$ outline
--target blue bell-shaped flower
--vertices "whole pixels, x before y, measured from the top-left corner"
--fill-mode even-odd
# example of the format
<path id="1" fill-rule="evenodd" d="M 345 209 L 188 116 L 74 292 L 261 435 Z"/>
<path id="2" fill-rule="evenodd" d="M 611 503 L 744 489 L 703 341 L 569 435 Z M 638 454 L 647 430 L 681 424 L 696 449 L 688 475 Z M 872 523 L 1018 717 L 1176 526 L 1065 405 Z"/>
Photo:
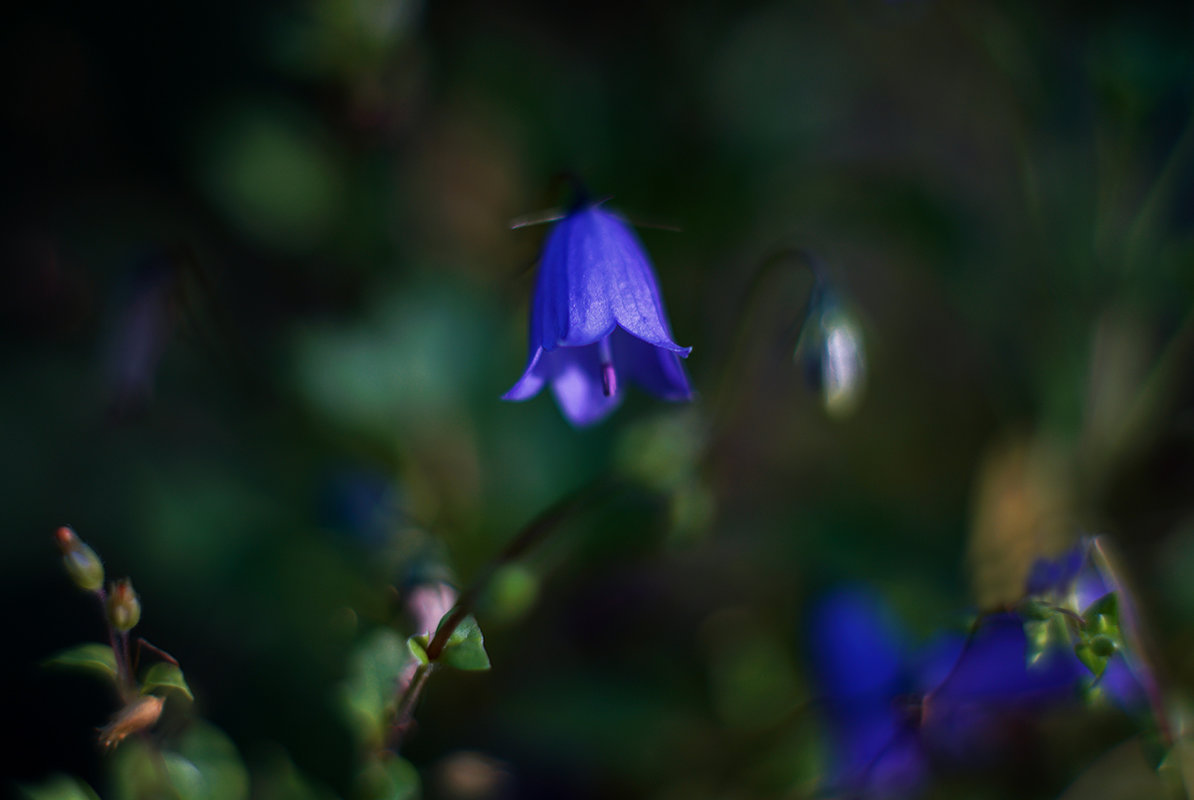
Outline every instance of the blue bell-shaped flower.
<path id="1" fill-rule="evenodd" d="M 549 233 L 541 258 L 531 311 L 528 364 L 519 380 L 502 398 L 519 402 L 534 397 L 547 382 L 565 416 L 575 426 L 586 426 L 600 421 L 619 405 L 626 378 L 665 400 L 690 400 L 692 391 L 679 359 L 692 350 L 674 342 L 653 269 L 641 243 L 625 221 L 599 204 L 585 202 L 574 207 Z"/>

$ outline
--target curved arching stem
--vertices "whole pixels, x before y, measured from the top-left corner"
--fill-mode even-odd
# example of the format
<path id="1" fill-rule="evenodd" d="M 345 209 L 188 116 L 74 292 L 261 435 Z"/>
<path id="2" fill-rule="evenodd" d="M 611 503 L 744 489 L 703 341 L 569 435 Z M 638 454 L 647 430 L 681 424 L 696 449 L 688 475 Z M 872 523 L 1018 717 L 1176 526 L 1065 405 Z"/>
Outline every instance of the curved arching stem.
<path id="1" fill-rule="evenodd" d="M 773 252 L 760 262 L 754 271 L 740 304 L 736 318 L 739 322 L 733 342 L 721 367 L 721 373 L 714 399 L 712 415 L 715 420 L 722 420 L 728 414 L 746 350 L 756 326 L 752 324 L 754 318 L 750 313 L 762 295 L 762 290 L 774 275 L 786 270 L 805 271 L 811 274 L 813 282 L 801 312 L 794 317 L 798 324 L 806 319 L 813 304 L 824 290 L 827 282 L 821 260 L 809 250 L 799 247 L 786 247 Z"/>
<path id="2" fill-rule="evenodd" d="M 428 662 L 419 666 L 414 677 L 406 687 L 398 701 L 398 709 L 389 744 L 390 748 L 397 751 L 411 723 L 414 711 L 438 660 L 452 635 L 473 611 L 493 576 L 500 568 L 521 558 L 555 532 L 578 512 L 591 506 L 617 489 L 618 482 L 607 476 L 600 476 L 550 506 L 524 526 L 497 555 L 484 566 L 471 584 L 459 597 L 454 607 L 441 621 L 425 650 Z"/>

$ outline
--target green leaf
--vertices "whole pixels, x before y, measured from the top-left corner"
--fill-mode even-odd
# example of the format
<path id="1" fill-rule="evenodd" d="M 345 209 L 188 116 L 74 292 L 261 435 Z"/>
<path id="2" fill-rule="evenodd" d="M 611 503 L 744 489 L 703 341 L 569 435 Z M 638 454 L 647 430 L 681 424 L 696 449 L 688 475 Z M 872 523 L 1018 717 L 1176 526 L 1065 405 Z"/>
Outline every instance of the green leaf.
<path id="1" fill-rule="evenodd" d="M 532 607 L 538 592 L 538 580 L 534 574 L 524 566 L 519 564 L 509 564 L 500 568 L 494 573 L 482 600 L 486 613 L 487 619 L 496 619 L 502 622 L 509 622 L 522 616 Z"/>
<path id="2" fill-rule="evenodd" d="M 250 787 L 249 774 L 234 744 L 221 730 L 207 723 L 197 722 L 189 726 L 180 743 L 178 758 L 180 767 L 183 761 L 188 762 L 198 773 L 202 781 L 201 793 L 189 796 L 201 800 L 248 800 Z M 171 769 L 171 777 L 177 787 L 178 781 Z"/>
<path id="3" fill-rule="evenodd" d="M 52 666 L 93 672 L 114 681 L 116 677 L 116 662 L 114 653 L 110 646 L 94 643 L 89 643 L 64 650 L 43 662 L 47 666 Z"/>
<path id="4" fill-rule="evenodd" d="M 1092 616 L 1105 615 L 1110 615 L 1118 619 L 1118 595 L 1114 591 L 1103 596 L 1088 606 L 1082 613 L 1083 617 L 1089 621 Z"/>
<path id="5" fill-rule="evenodd" d="M 56 775 L 35 786 L 21 786 L 21 793 L 28 800 L 99 800 L 99 796 L 86 783 L 65 775 Z"/>
<path id="6" fill-rule="evenodd" d="M 1089 644 L 1093 653 L 1098 656 L 1104 658 L 1110 658 L 1118 649 L 1118 644 L 1114 639 L 1107 635 L 1099 634 L 1091 638 Z"/>
<path id="7" fill-rule="evenodd" d="M 1049 604 L 1033 597 L 1029 597 L 1022 601 L 1017 608 L 1017 612 L 1022 619 L 1034 621 L 1044 621 L 1051 618 L 1055 612 Z"/>
<path id="8" fill-rule="evenodd" d="M 354 796 L 357 800 L 417 800 L 421 795 L 419 774 L 413 765 L 404 759 L 394 756 L 388 756 L 371 761 L 357 775 Z"/>
<path id="9" fill-rule="evenodd" d="M 474 617 L 469 614 L 453 631 L 439 657 L 438 662 L 460 670 L 469 671 L 490 670 L 490 661 L 484 647 L 483 635 Z"/>
<path id="10" fill-rule="evenodd" d="M 429 638 L 424 634 L 412 635 L 407 640 L 407 646 L 409 651 L 419 663 L 425 665 L 429 663 L 429 659 L 426 650 L 429 644 Z"/>
<path id="11" fill-rule="evenodd" d="M 1064 614 L 1055 610 L 1049 610 L 1046 618 L 1040 620 L 1025 622 L 1024 627 L 1027 640 L 1027 663 L 1031 665 L 1037 663 L 1045 654 L 1054 650 L 1059 647 L 1069 647 L 1071 638 L 1067 619 Z"/>
<path id="12" fill-rule="evenodd" d="M 177 665 L 166 662 L 160 662 L 155 664 L 147 671 L 142 683 L 142 694 L 148 694 L 157 689 L 164 689 L 179 692 L 189 700 L 194 700 L 193 695 L 185 679 L 181 670 Z"/>
<path id="13" fill-rule="evenodd" d="M 182 775 L 174 775 L 170 769 L 164 774 L 160 767 L 159 755 L 140 737 L 131 737 L 117 749 L 110 761 L 109 778 L 110 795 L 113 800 L 138 800 L 142 798 L 174 796 L 184 798 L 192 797 L 178 790 L 175 785 Z M 165 778 L 169 779 L 170 786 L 166 786 Z"/>
<path id="14" fill-rule="evenodd" d="M 336 800 L 330 790 L 314 781 L 299 771 L 282 749 L 278 748 L 269 753 L 264 764 L 255 765 L 253 772 L 252 792 L 253 800 Z"/>
<path id="15" fill-rule="evenodd" d="M 1083 613 L 1088 628 L 1095 633 L 1106 635 L 1114 639 L 1120 639 L 1120 626 L 1118 600 L 1118 594 L 1113 592 L 1104 596 L 1090 605 Z"/>
<path id="16" fill-rule="evenodd" d="M 210 796 L 202 773 L 197 765 L 177 753 L 166 752 L 161 754 L 161 759 L 174 792 L 180 800 L 205 800 Z"/>
<path id="17" fill-rule="evenodd" d="M 149 798 L 170 798 L 174 800 L 246 800 L 249 796 L 249 780 L 248 773 L 234 745 L 220 730 L 206 723 L 196 722 L 190 725 L 179 743 L 179 751 L 159 751 L 137 738 L 128 739 L 116 753 L 112 761 L 112 800 L 145 800 Z"/>
<path id="18" fill-rule="evenodd" d="M 348 722 L 356 734 L 359 742 L 365 748 L 381 747 L 387 731 L 388 718 L 394 709 L 397 681 L 412 657 L 400 634 L 388 628 L 379 628 L 360 644 L 350 659 L 349 676 L 340 691 L 341 704 Z"/>
<path id="19" fill-rule="evenodd" d="M 268 246 L 302 250 L 317 244 L 330 232 L 343 209 L 344 178 L 339 157 L 314 121 L 287 107 L 258 102 L 211 115 L 214 125 L 201 137 L 200 179 L 214 205 L 245 233 Z"/>
<path id="20" fill-rule="evenodd" d="M 1101 677 L 1107 666 L 1108 658 L 1106 655 L 1100 655 L 1092 645 L 1088 639 L 1075 646 L 1075 654 L 1084 666 L 1095 676 L 1096 680 Z"/>

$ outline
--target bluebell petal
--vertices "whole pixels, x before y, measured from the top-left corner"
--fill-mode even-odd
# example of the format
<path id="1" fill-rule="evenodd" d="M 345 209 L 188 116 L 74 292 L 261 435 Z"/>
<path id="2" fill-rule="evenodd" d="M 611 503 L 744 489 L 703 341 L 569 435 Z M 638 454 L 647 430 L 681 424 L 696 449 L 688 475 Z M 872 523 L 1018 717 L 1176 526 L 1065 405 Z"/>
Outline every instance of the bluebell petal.
<path id="1" fill-rule="evenodd" d="M 1087 563 L 1090 546 L 1089 540 L 1084 538 L 1056 559 L 1037 559 L 1032 566 L 1027 582 L 1026 591 L 1030 594 L 1041 594 L 1049 592 L 1065 592 Z"/>
<path id="2" fill-rule="evenodd" d="M 572 424 L 581 427 L 593 424 L 604 418 L 620 404 L 622 395 L 619 391 L 607 397 L 604 392 L 598 348 L 596 344 L 585 347 L 562 348 L 544 355 L 550 371 L 551 388 L 564 415 Z"/>
<path id="3" fill-rule="evenodd" d="M 927 678 L 937 684 L 924 696 L 921 719 L 921 740 L 934 757 L 954 763 L 975 765 L 990 762 L 1014 742 L 1014 721 L 1024 714 L 1074 698 L 1083 668 L 1069 649 L 1058 648 L 1030 666 L 1027 662 L 1027 641 L 1021 621 L 1012 614 L 1001 614 L 984 621 L 974 635 L 966 639 L 951 637 L 940 645 L 930 649 L 931 656 L 925 666 Z"/>
<path id="4" fill-rule="evenodd" d="M 1038 662 L 1031 665 L 1027 664 L 1027 641 L 1021 620 L 1013 614 L 997 614 L 985 620 L 960 650 L 952 667 L 931 693 L 936 702 L 963 703 L 985 702 L 1001 706 L 1028 706 L 1053 701 L 1072 696 L 1083 669 L 1070 650 L 1060 648 L 1044 654 Z"/>
<path id="5" fill-rule="evenodd" d="M 1147 705 L 1148 700 L 1145 688 L 1122 653 L 1116 653 L 1108 661 L 1104 672 L 1095 685 L 1113 702 L 1125 711 L 1131 712 Z"/>
<path id="6" fill-rule="evenodd" d="M 1026 583 L 1026 592 L 1031 595 L 1042 594 L 1053 591 L 1061 584 L 1062 568 L 1056 561 L 1044 558 L 1038 558 L 1032 565 Z"/>
<path id="7" fill-rule="evenodd" d="M 557 224 L 549 235 L 541 260 L 532 335 L 545 350 L 591 344 L 611 334 L 616 326 L 655 346 L 686 354 L 690 348 L 683 348 L 673 341 L 654 274 L 645 251 L 630 227 L 615 215 L 596 206 L 588 206 L 574 212 Z"/>
<path id="8" fill-rule="evenodd" d="M 665 400 L 689 400 L 692 396 L 692 390 L 676 352 L 654 346 L 620 329 L 611 334 L 611 343 L 614 365 L 620 376 L 626 377 L 644 389 Z"/>
<path id="9" fill-rule="evenodd" d="M 1084 613 L 1094 603 L 1113 591 L 1114 587 L 1107 581 L 1098 569 L 1092 562 L 1088 562 L 1086 566 L 1077 576 L 1073 583 L 1074 601 L 1077 608 Z M 1124 600 L 1121 595 L 1121 606 Z"/>
<path id="10" fill-rule="evenodd" d="M 899 629 L 887 610 L 876 596 L 862 589 L 846 588 L 825 596 L 814 608 L 809 626 L 812 667 L 829 705 L 836 708 L 852 705 L 876 704 L 887 708 L 892 697 L 905 690 L 904 650 Z"/>
<path id="11" fill-rule="evenodd" d="M 929 776 L 929 765 L 927 755 L 915 729 L 910 724 L 903 724 L 899 731 L 892 736 L 883 747 L 854 779 L 852 787 L 859 795 L 877 800 L 893 800 L 919 795 Z"/>
<path id="12" fill-rule="evenodd" d="M 928 762 L 912 719 L 902 716 L 888 703 L 886 707 L 878 707 L 852 715 L 847 719 L 838 718 L 832 722 L 835 745 L 830 782 L 831 791 L 853 797 L 880 798 L 900 798 L 914 795 L 928 777 Z"/>
<path id="13" fill-rule="evenodd" d="M 513 387 L 502 396 L 502 400 L 513 401 L 523 401 L 531 398 L 539 392 L 546 380 L 550 379 L 550 375 L 547 370 L 548 365 L 544 359 L 544 353 L 541 347 L 534 347 L 527 366 L 523 374 Z"/>

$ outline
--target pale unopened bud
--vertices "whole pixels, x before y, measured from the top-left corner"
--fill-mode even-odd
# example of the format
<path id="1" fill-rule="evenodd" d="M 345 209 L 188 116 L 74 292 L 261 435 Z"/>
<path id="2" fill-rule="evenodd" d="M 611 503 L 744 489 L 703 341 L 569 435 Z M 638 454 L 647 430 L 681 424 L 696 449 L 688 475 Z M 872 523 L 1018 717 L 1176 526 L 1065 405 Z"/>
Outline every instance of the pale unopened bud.
<path id="1" fill-rule="evenodd" d="M 860 403 L 866 382 L 866 361 L 861 328 L 855 316 L 828 287 L 820 287 L 810 302 L 810 310 L 795 353 L 796 360 L 803 363 L 808 381 L 821 394 L 824 408 L 833 417 L 844 418 L 853 413 Z"/>
<path id="2" fill-rule="evenodd" d="M 825 331 L 824 354 L 822 365 L 822 384 L 823 402 L 827 412 L 836 417 L 844 417 L 852 414 L 859 404 L 865 384 L 866 366 L 860 329 L 853 317 L 843 312 L 839 311 L 823 318 L 822 324 Z"/>
<path id="3" fill-rule="evenodd" d="M 132 701 L 114 715 L 109 723 L 99 729 L 99 742 L 106 750 L 114 747 L 130 735 L 144 731 L 155 725 L 162 713 L 164 698 L 152 695 L 145 695 Z"/>
<path id="4" fill-rule="evenodd" d="M 130 582 L 127 578 L 110 584 L 106 610 L 109 622 L 118 631 L 123 633 L 129 631 L 138 623 L 141 613 L 140 602 Z"/>
<path id="5" fill-rule="evenodd" d="M 87 591 L 97 591 L 104 583 L 104 569 L 101 561 L 95 552 L 89 546 L 82 542 L 69 526 L 61 526 L 55 533 L 56 542 L 63 555 L 63 563 L 74 584 Z"/>

